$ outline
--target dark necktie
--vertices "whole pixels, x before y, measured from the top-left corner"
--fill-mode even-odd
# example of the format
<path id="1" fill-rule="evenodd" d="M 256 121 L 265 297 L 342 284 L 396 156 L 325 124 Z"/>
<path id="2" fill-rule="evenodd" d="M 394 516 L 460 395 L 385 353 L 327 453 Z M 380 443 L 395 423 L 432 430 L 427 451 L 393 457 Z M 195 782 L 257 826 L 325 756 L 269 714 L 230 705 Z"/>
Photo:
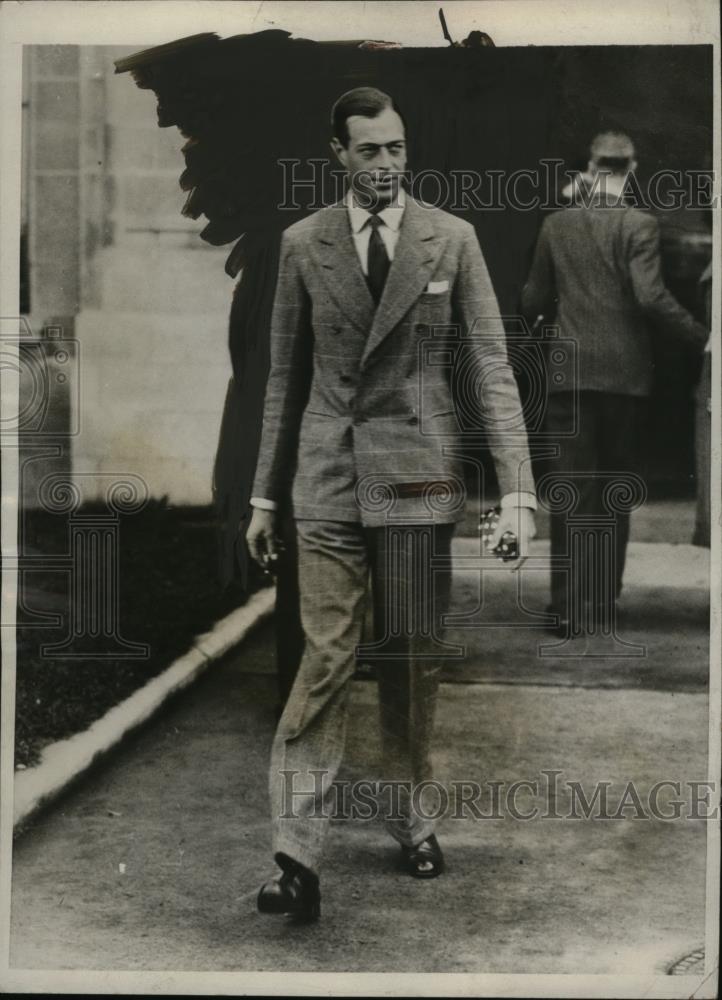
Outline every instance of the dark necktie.
<path id="1" fill-rule="evenodd" d="M 388 255 L 382 238 L 379 232 L 379 227 L 384 223 L 378 216 L 372 215 L 367 223 L 370 227 L 371 231 L 368 248 L 367 267 L 367 282 L 373 298 L 376 304 L 380 302 L 390 265 Z"/>

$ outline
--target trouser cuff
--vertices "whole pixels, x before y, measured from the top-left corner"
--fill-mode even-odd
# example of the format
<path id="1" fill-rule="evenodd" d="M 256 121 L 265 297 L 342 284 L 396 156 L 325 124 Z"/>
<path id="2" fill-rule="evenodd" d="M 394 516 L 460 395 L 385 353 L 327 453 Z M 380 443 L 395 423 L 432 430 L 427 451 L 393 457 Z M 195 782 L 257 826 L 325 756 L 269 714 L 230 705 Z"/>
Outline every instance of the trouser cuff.
<path id="1" fill-rule="evenodd" d="M 288 861 L 294 862 L 303 866 L 314 874 L 318 876 L 320 857 L 316 853 L 310 850 L 304 845 L 286 838 L 279 837 L 274 844 L 274 858 L 282 869 L 286 870 L 290 867 Z"/>
<path id="2" fill-rule="evenodd" d="M 434 821 L 430 820 L 420 820 L 412 826 L 406 824 L 402 825 L 397 822 L 387 822 L 386 827 L 388 831 L 397 842 L 403 846 L 408 847 L 414 847 L 421 843 L 434 833 L 436 825 Z"/>

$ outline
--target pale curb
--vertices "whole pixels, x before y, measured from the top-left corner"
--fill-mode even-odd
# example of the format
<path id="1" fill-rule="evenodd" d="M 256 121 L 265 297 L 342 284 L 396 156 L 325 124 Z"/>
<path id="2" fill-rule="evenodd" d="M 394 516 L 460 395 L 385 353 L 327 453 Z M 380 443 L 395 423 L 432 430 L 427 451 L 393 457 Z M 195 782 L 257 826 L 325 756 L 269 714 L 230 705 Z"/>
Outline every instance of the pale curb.
<path id="1" fill-rule="evenodd" d="M 15 772 L 14 793 L 14 825 L 18 826 L 53 799 L 101 757 L 110 751 L 130 732 L 157 712 L 169 697 L 192 683 L 216 660 L 246 637 L 251 629 L 272 613 L 275 602 L 275 588 L 265 588 L 252 596 L 247 603 L 216 623 L 212 630 L 196 638 L 190 650 L 172 663 L 168 668 L 92 724 L 87 730 L 51 744 L 44 749 L 40 763 L 35 767 Z"/>

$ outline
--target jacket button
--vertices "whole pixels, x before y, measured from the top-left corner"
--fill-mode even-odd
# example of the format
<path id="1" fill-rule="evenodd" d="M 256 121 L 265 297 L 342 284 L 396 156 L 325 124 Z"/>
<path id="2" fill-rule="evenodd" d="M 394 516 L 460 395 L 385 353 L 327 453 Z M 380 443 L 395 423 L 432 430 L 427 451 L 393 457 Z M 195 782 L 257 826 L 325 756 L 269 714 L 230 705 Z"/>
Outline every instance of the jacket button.
<path id="1" fill-rule="evenodd" d="M 340 377 L 340 381 L 344 384 L 349 384 L 353 381 L 351 376 L 347 375 L 341 375 Z"/>
<path id="2" fill-rule="evenodd" d="M 408 424 L 413 425 L 418 425 L 419 421 L 417 416 L 413 416 L 408 419 Z"/>
<path id="3" fill-rule="evenodd" d="M 341 327 L 337 326 L 333 326 L 330 331 L 335 335 L 337 335 L 341 333 Z"/>

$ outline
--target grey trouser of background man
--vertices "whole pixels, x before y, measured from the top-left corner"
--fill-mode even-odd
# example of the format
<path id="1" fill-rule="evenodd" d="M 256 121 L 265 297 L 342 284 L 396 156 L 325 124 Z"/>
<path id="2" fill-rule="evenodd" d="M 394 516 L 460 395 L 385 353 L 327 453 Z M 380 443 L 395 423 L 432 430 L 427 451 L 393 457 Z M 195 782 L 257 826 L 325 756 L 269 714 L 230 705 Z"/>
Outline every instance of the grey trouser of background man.
<path id="1" fill-rule="evenodd" d="M 577 396 L 570 392 L 551 393 L 547 401 L 546 429 L 551 439 L 559 433 L 560 453 L 548 463 L 550 472 L 561 483 L 568 481 L 578 490 L 578 499 L 572 511 L 552 513 L 550 520 L 552 565 L 551 580 L 552 608 L 565 616 L 579 611 L 578 598 L 596 595 L 600 610 L 610 613 L 609 606 L 621 594 L 630 526 L 630 514 L 622 509 L 614 512 L 614 548 L 601 565 L 589 560 L 583 548 L 575 552 L 568 533 L 570 519 L 586 516 L 591 524 L 597 519 L 600 532 L 606 526 L 610 515 L 603 502 L 603 489 L 615 476 L 624 478 L 626 473 L 640 473 L 640 443 L 647 402 L 643 397 L 582 390 Z M 577 432 L 572 436 L 564 436 L 576 412 Z M 572 565 L 563 565 L 568 556 Z"/>
<path id="2" fill-rule="evenodd" d="M 364 655 L 364 661 L 376 663 L 379 695 L 383 781 L 419 783 L 431 779 L 430 745 L 432 737 L 440 664 L 436 656 L 442 616 L 448 609 L 451 574 L 449 553 L 454 524 L 366 528 L 359 523 L 317 520 L 297 520 L 301 615 L 306 644 L 299 671 L 273 741 L 270 775 L 270 794 L 275 855 L 282 853 L 318 872 L 325 837 L 334 805 L 333 783 L 341 763 L 345 744 L 349 685 L 355 669 L 357 647 L 361 644 L 368 582 L 371 573 L 374 619 L 375 656 Z M 432 834 L 434 822 L 414 811 L 412 797 L 402 795 L 397 817 L 386 818 L 387 829 L 402 844 L 413 847 Z M 289 796 L 291 791 L 318 789 L 316 794 Z M 324 772 L 319 786 L 312 772 Z"/>

